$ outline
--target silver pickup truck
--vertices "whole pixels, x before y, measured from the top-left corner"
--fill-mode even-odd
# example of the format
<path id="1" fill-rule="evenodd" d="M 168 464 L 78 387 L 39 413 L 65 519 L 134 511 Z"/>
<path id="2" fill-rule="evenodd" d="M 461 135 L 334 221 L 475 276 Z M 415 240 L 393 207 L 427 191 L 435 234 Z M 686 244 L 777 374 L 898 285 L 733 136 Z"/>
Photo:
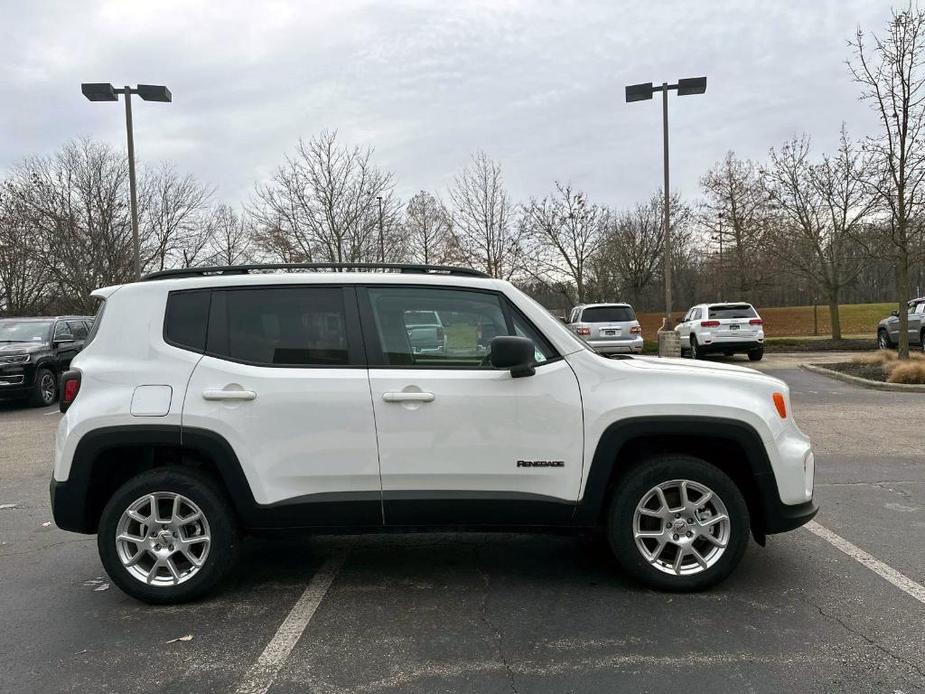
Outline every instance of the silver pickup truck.
<path id="1" fill-rule="evenodd" d="M 910 345 L 919 345 L 925 347 L 925 297 L 921 297 L 908 302 L 908 332 Z M 899 311 L 893 311 L 890 316 L 883 319 L 878 323 L 877 340 L 879 349 L 888 349 L 894 347 L 899 341 Z"/>

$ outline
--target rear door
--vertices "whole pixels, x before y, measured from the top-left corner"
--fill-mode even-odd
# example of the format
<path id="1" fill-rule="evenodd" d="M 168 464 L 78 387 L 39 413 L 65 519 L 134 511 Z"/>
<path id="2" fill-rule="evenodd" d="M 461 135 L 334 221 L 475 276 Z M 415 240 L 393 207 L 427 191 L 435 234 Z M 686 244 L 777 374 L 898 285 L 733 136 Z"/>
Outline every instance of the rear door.
<path id="1" fill-rule="evenodd" d="M 374 422 L 354 290 L 340 286 L 307 284 L 216 289 L 212 291 L 206 351 L 190 377 L 183 412 L 184 437 L 194 427 L 220 434 L 233 447 L 258 505 L 266 512 L 284 514 L 287 524 L 336 525 L 381 525 L 381 494 Z"/>
<path id="2" fill-rule="evenodd" d="M 569 366 L 500 293 L 470 289 L 388 285 L 368 287 L 359 294 L 370 365 L 370 385 L 377 426 L 385 519 L 389 525 L 465 524 L 470 525 L 563 523 L 570 519 L 578 496 L 582 462 L 582 411 L 577 379 Z M 536 374 L 514 379 L 509 370 L 496 370 L 488 364 L 488 346 L 480 337 L 489 330 L 498 335 L 520 334 L 532 338 L 536 347 Z M 422 309 L 437 312 L 446 333 L 446 348 L 442 353 L 416 353 L 409 342 L 407 316 Z"/>
<path id="3" fill-rule="evenodd" d="M 925 302 L 920 302 L 914 304 L 908 316 L 909 325 L 908 326 L 910 343 L 919 343 L 921 337 L 921 333 L 923 325 L 923 317 L 925 317 Z"/>

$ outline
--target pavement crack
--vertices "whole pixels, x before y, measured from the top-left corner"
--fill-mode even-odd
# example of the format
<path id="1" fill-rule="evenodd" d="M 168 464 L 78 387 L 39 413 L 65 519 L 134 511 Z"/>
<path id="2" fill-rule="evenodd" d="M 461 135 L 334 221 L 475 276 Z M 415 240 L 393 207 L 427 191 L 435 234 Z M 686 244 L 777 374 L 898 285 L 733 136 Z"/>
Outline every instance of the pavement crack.
<path id="1" fill-rule="evenodd" d="M 872 646 L 885 655 L 906 666 L 925 679 L 925 670 L 921 669 L 919 665 L 906 659 L 887 648 L 868 636 L 862 631 L 835 614 L 826 612 L 823 607 L 804 597 L 803 601 L 810 605 L 818 611 L 820 615 L 837 623 L 847 631 L 852 634 L 859 637 L 870 646 Z"/>
<path id="2" fill-rule="evenodd" d="M 497 645 L 498 657 L 506 675 L 511 692 L 517 694 L 517 690 L 514 677 L 514 673 L 505 653 L 503 630 L 489 617 L 487 605 L 491 589 L 490 577 L 482 567 L 478 545 L 473 547 L 475 558 L 475 566 L 484 586 L 484 592 L 479 606 L 481 621 L 495 634 Z"/>

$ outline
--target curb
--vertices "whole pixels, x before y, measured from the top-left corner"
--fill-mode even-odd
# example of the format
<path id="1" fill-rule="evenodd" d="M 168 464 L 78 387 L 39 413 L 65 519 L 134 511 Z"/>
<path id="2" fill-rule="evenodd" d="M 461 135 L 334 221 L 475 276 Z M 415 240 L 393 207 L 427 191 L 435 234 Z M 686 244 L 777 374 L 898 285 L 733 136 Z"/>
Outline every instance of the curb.
<path id="1" fill-rule="evenodd" d="M 875 381 L 841 373 L 818 365 L 804 363 L 800 365 L 803 369 L 841 381 L 864 387 L 883 391 L 904 392 L 918 392 L 925 393 L 925 384 L 904 384 L 890 383 Z"/>

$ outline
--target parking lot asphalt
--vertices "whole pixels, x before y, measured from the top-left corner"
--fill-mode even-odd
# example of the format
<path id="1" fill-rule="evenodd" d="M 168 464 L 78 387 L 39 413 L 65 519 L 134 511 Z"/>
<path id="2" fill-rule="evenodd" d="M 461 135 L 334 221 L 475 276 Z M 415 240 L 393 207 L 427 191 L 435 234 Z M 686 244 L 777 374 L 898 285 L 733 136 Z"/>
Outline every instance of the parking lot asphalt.
<path id="1" fill-rule="evenodd" d="M 52 524 L 47 494 L 56 411 L 0 403 L 0 506 L 0 539 L 0 692 L 76 691 L 159 692 L 259 691 L 284 692 L 712 692 L 925 692 L 925 604 L 914 593 L 925 581 L 925 451 L 922 434 L 925 395 L 866 390 L 799 369 L 800 361 L 819 361 L 812 355 L 770 357 L 758 367 L 790 384 L 797 423 L 813 438 L 817 461 L 818 524 L 881 563 L 861 562 L 806 528 L 769 538 L 766 548 L 751 544 L 739 569 L 717 589 L 694 595 L 670 595 L 642 589 L 623 578 L 601 546 L 591 539 L 541 535 L 437 534 L 250 538 L 241 563 L 220 593 L 193 605 L 154 608 L 134 601 L 109 585 L 96 554 L 95 538 L 62 532 Z M 902 590 L 891 570 L 905 577 L 913 587 Z"/>

